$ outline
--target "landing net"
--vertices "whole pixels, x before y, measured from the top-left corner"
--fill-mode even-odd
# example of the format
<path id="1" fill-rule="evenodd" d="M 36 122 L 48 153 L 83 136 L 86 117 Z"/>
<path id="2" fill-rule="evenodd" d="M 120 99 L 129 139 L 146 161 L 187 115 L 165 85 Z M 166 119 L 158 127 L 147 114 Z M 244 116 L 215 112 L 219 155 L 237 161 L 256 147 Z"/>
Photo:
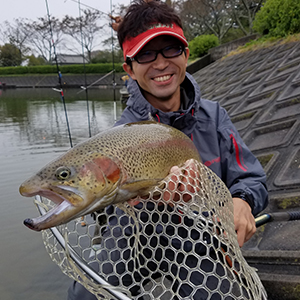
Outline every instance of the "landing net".
<path id="1" fill-rule="evenodd" d="M 243 257 L 237 241 L 233 220 L 233 208 L 232 197 L 224 184 L 214 173 L 201 163 L 195 161 L 162 180 L 162 184 L 152 190 L 146 199 L 138 199 L 134 206 L 127 203 L 109 206 L 103 210 L 68 223 L 51 230 L 44 230 L 42 234 L 45 247 L 53 261 L 58 265 L 65 274 L 81 283 L 99 299 L 135 299 L 142 300 L 159 299 L 164 300 L 195 299 L 229 300 L 236 299 L 267 299 L 265 291 L 255 270 L 249 266 Z M 39 206 L 46 210 L 52 209 L 52 202 L 43 197 Z M 61 236 L 62 241 L 58 240 L 57 235 Z M 80 260 L 74 262 L 74 257 Z"/>

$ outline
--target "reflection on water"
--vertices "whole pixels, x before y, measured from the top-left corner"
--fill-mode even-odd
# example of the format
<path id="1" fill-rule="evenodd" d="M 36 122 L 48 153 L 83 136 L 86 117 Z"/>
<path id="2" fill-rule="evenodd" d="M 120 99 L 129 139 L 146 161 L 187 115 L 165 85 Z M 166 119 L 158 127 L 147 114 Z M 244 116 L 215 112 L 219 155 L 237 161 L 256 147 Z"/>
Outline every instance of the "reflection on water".
<path id="1" fill-rule="evenodd" d="M 24 218 L 37 216 L 37 212 L 30 198 L 21 197 L 18 192 L 19 185 L 28 177 L 33 174 L 46 164 L 69 148 L 69 140 L 65 115 L 59 93 L 48 89 L 9 89 L 0 91 L 0 159 L 1 163 L 0 180 L 0 202 L 1 206 L 0 215 L 0 255 L 1 259 L 0 290 L 1 299 L 10 300 L 19 299 L 20 295 L 25 299 L 38 300 L 42 299 L 57 300 L 66 299 L 66 290 L 71 281 L 66 277 L 50 259 L 43 246 L 40 233 L 32 232 L 22 224 Z M 90 120 L 92 136 L 114 125 L 114 111 L 113 90 L 92 89 L 88 91 Z M 78 94 L 78 90 L 65 90 L 65 98 L 73 145 L 88 138 L 89 134 L 88 123 L 87 102 L 85 98 L 85 92 Z M 119 94 L 116 90 L 116 114 L 118 119 L 122 112 L 123 108 L 119 100 Z"/>
<path id="2" fill-rule="evenodd" d="M 34 145 L 38 145 L 51 144 L 53 147 L 66 145 L 68 141 L 68 136 L 65 113 L 62 103 L 60 99 L 60 94 L 48 89 L 10 89 L 2 91 L 0 98 L 0 120 L 2 127 L 5 123 L 8 126 L 14 125 L 14 130 L 19 130 L 19 137 L 25 144 Z M 108 89 L 99 89 L 95 90 L 90 90 L 88 94 L 89 99 L 88 103 L 92 135 L 114 125 L 113 98 L 113 91 Z M 87 102 L 84 98 L 86 93 L 77 94 L 78 90 L 69 89 L 65 91 L 65 98 L 68 118 L 70 125 L 72 138 L 76 141 L 89 137 L 88 124 Z M 117 101 L 117 118 L 121 113 L 122 107 L 119 101 Z M 46 96 L 49 91 L 51 96 L 47 99 Z M 116 93 L 118 100 L 120 94 Z M 68 97 L 72 94 L 72 98 Z"/>

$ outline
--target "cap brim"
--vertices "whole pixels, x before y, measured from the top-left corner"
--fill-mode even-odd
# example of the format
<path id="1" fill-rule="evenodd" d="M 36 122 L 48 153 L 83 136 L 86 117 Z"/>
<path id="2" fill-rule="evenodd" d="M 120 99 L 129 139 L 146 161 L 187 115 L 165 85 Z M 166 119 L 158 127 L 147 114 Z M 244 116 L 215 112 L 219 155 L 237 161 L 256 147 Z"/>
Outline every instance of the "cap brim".
<path id="1" fill-rule="evenodd" d="M 181 27 L 174 23 L 167 25 L 158 23 L 156 24 L 152 24 L 149 29 L 134 37 L 130 37 L 123 42 L 122 45 L 124 60 L 126 61 L 127 58 L 131 58 L 135 56 L 146 44 L 156 37 L 164 35 L 172 36 L 177 39 L 183 43 L 186 48 L 188 43 L 184 35 L 183 31 Z"/>
<path id="2" fill-rule="evenodd" d="M 131 58 L 135 56 L 146 44 L 156 37 L 163 35 L 173 36 L 174 37 L 181 41 L 184 45 L 186 48 L 188 45 L 188 44 L 185 38 L 184 38 L 180 35 L 176 33 L 168 31 L 161 31 L 152 34 L 148 36 L 143 39 L 130 50 L 126 55 L 126 57 Z"/>

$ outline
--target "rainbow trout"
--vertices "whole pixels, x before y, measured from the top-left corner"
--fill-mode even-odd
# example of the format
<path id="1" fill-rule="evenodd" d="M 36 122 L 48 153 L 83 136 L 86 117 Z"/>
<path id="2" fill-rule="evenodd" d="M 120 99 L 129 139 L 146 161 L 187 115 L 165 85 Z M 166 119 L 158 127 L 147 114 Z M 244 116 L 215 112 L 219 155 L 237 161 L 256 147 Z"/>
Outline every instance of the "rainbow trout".
<path id="1" fill-rule="evenodd" d="M 172 127 L 152 121 L 143 121 L 114 127 L 79 144 L 58 158 L 47 165 L 21 185 L 19 190 L 21 195 L 28 197 L 38 195 L 48 198 L 57 205 L 44 215 L 36 218 L 24 220 L 24 224 L 31 229 L 38 231 L 69 222 L 76 218 L 93 212 L 112 204 L 127 201 L 138 196 L 144 196 L 163 179 L 168 175 L 172 166 L 182 166 L 187 159 L 200 159 L 198 152 L 192 141 L 183 133 Z"/>

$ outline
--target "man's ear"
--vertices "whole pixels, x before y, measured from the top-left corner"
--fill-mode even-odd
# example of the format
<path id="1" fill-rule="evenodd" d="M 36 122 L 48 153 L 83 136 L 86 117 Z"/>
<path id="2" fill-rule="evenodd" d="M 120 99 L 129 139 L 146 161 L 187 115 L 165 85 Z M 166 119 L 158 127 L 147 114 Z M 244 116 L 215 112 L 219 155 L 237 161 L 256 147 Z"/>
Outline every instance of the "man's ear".
<path id="1" fill-rule="evenodd" d="M 123 64 L 123 68 L 126 73 L 130 75 L 130 77 L 134 80 L 136 80 L 136 78 L 132 69 L 130 65 L 128 65 L 125 61 Z"/>
<path id="2" fill-rule="evenodd" d="M 186 47 L 185 51 L 186 61 L 186 66 L 187 64 L 187 63 L 189 56 L 190 53 L 189 48 Z"/>

